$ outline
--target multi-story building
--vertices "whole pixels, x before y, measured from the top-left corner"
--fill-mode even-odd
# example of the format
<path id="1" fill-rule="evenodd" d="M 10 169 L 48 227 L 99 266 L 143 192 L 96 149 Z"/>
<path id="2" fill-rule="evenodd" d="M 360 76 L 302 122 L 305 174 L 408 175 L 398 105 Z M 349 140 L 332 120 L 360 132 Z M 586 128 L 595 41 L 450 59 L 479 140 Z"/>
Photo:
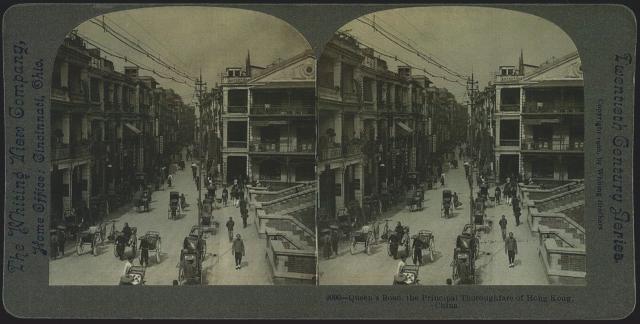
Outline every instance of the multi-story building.
<path id="1" fill-rule="evenodd" d="M 319 216 L 323 222 L 331 221 L 340 210 L 353 206 L 362 207 L 364 201 L 374 195 L 380 197 L 405 187 L 409 173 L 419 171 L 422 177 L 426 173 L 427 145 L 418 145 L 431 136 L 427 98 L 429 79 L 423 76 L 411 76 L 411 67 L 401 66 L 396 73 L 389 70 L 386 61 L 376 57 L 373 49 L 362 46 L 350 35 L 337 33 L 327 45 L 318 63 L 318 166 L 320 195 Z M 366 222 L 366 218 L 355 221 Z"/>
<path id="2" fill-rule="evenodd" d="M 136 176 L 143 173 L 149 177 L 159 165 L 155 163 L 159 151 L 153 137 L 159 134 L 173 134 L 177 130 L 172 128 L 160 129 L 164 104 L 161 100 L 166 97 L 153 78 L 139 75 L 136 67 L 126 67 L 124 73 L 116 72 L 112 61 L 102 57 L 99 48 L 88 48 L 84 40 L 75 34 L 70 34 L 59 48 L 54 64 L 52 79 L 51 110 L 52 147 L 51 164 L 52 202 L 51 210 L 53 223 L 60 222 L 65 214 L 74 209 L 89 222 L 104 213 L 102 206 L 116 207 L 123 202 L 117 196 L 126 196 L 130 192 L 137 189 Z M 175 116 L 169 115 L 164 120 L 176 120 Z"/>
<path id="3" fill-rule="evenodd" d="M 561 58 L 555 59 L 538 67 L 523 64 L 521 55 L 519 67 L 501 66 L 495 80 L 496 110 L 495 114 L 496 150 L 495 149 L 498 176 L 501 181 L 510 176 L 521 176 L 530 177 L 535 181 L 564 181 L 584 178 L 584 109 L 583 76 L 580 59 L 576 51 Z"/>
<path id="4" fill-rule="evenodd" d="M 316 137 L 315 120 L 315 59 L 311 51 L 306 51 L 286 60 L 280 61 L 264 68 L 251 65 L 249 55 L 244 67 L 230 67 L 222 77 L 221 89 L 222 93 L 222 148 L 223 180 L 227 183 L 242 179 L 274 184 L 315 181 L 315 145 Z"/>

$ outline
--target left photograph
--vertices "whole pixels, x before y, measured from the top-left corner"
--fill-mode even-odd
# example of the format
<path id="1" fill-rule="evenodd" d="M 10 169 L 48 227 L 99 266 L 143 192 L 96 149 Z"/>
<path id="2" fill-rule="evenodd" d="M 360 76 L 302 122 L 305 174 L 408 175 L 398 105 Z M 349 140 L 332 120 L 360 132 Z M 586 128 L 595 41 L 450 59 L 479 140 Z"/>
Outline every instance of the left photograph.
<path id="1" fill-rule="evenodd" d="M 316 285 L 316 124 L 315 95 L 316 61 L 310 45 L 299 32 L 285 22 L 267 14 L 239 9 L 171 6 L 121 11 L 94 17 L 68 33 L 56 53 L 52 77 L 50 129 L 51 147 L 50 172 L 52 190 L 50 212 L 51 240 L 49 285 Z"/>

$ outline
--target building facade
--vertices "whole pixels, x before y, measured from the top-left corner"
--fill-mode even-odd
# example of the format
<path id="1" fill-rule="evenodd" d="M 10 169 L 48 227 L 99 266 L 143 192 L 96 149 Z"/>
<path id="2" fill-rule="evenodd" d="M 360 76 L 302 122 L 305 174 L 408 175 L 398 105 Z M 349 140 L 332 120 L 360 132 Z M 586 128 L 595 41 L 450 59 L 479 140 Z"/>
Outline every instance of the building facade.
<path id="1" fill-rule="evenodd" d="M 139 75 L 136 67 L 125 67 L 124 73 L 115 71 L 113 62 L 101 56 L 100 49 L 89 48 L 83 39 L 72 33 L 65 38 L 56 55 L 52 77 L 51 108 L 51 142 L 52 223 L 78 222 L 83 218 L 87 222 L 97 221 L 111 210 L 125 203 L 142 183 L 141 173 L 147 182 L 160 166 L 162 150 L 162 137 L 174 137 L 177 130 L 170 122 L 176 119 L 166 100 L 170 95 L 157 86 L 157 82 L 151 77 Z M 76 210 L 73 219 L 67 219 L 72 210 Z"/>
<path id="2" fill-rule="evenodd" d="M 564 181 L 584 179 L 584 102 L 583 75 L 579 53 L 575 52 L 560 58 L 555 59 L 538 67 L 523 64 L 521 59 L 519 68 L 503 66 L 496 76 L 495 83 L 496 110 L 495 115 L 496 148 L 495 153 L 497 176 L 503 181 L 506 177 L 517 176 L 531 177 L 534 181 Z"/>
<path id="3" fill-rule="evenodd" d="M 439 92 L 430 86 L 430 80 L 423 76 L 413 76 L 411 67 L 401 65 L 396 73 L 389 70 L 386 61 L 375 56 L 374 50 L 363 46 L 347 34 L 337 33 L 327 45 L 318 63 L 318 150 L 319 206 L 318 216 L 322 225 L 334 222 L 338 214 L 342 214 L 350 209 L 366 207 L 367 202 L 377 198 L 382 199 L 383 209 L 388 206 L 391 195 L 404 190 L 412 183 L 420 182 L 427 176 L 435 145 L 430 142 L 436 139 L 432 121 L 434 112 L 440 103 L 433 94 Z M 358 223 L 366 223 L 371 215 L 365 212 L 360 219 L 354 219 Z"/>
<path id="4" fill-rule="evenodd" d="M 227 68 L 221 82 L 222 104 L 222 177 L 224 182 L 231 183 L 235 180 L 257 181 L 274 186 L 315 180 L 315 145 L 316 141 L 315 90 L 315 58 L 310 50 L 286 60 L 278 62 L 264 68 L 251 65 L 249 55 L 244 67 L 233 67 Z"/>

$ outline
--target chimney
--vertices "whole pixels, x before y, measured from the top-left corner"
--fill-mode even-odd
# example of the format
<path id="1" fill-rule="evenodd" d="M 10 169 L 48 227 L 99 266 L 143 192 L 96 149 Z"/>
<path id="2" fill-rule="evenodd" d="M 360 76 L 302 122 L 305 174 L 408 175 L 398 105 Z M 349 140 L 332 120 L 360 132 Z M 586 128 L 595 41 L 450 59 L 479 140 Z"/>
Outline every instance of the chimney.
<path id="1" fill-rule="evenodd" d="M 131 78 L 135 78 L 139 76 L 139 71 L 138 67 L 134 66 L 128 66 L 124 68 L 124 72 L 126 76 Z"/>
<path id="2" fill-rule="evenodd" d="M 407 66 L 398 66 L 398 74 L 403 77 L 410 78 L 411 76 L 411 67 Z"/>

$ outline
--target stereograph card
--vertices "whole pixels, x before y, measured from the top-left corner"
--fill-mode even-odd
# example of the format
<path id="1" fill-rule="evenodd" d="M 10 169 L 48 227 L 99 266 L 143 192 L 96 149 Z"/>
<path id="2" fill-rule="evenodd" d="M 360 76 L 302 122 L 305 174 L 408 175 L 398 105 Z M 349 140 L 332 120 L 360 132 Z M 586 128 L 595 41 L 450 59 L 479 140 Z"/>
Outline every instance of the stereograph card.
<path id="1" fill-rule="evenodd" d="M 637 27 L 634 12 L 621 5 L 438 5 L 417 3 L 400 5 L 384 4 L 17 4 L 6 9 L 3 20 L 5 179 L 3 302 L 8 313 L 19 318 L 127 318 L 508 319 L 621 319 L 635 310 L 633 177 L 635 62 Z"/>

